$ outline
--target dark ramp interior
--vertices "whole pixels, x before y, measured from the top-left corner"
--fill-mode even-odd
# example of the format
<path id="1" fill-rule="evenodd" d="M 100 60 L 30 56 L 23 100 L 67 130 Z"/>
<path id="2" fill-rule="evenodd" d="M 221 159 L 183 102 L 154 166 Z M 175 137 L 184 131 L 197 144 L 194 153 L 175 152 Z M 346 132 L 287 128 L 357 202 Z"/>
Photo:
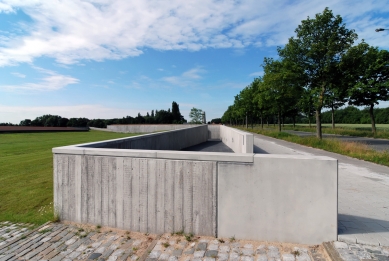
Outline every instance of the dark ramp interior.
<path id="1" fill-rule="evenodd" d="M 189 147 L 182 149 L 182 151 L 195 151 L 214 152 L 223 152 L 234 153 L 233 150 L 226 145 L 221 141 L 217 140 L 211 140 L 213 141 L 209 141 L 202 143 Z"/>

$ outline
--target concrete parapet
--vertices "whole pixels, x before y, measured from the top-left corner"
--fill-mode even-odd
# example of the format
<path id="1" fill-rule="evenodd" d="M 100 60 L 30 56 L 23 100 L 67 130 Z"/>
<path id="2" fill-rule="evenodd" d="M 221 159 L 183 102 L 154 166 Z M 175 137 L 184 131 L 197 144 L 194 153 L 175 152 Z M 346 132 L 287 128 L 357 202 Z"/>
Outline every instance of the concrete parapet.
<path id="1" fill-rule="evenodd" d="M 207 125 L 190 125 L 190 128 L 181 129 L 165 132 L 154 133 L 131 137 L 109 140 L 101 142 L 96 142 L 78 145 L 80 147 L 112 148 L 115 149 L 126 149 L 149 150 L 178 150 L 199 144 L 199 143 L 206 142 L 208 138 L 208 130 Z"/>
<path id="2" fill-rule="evenodd" d="M 115 132 L 134 133 L 149 133 L 162 131 L 166 131 L 182 129 L 194 127 L 194 126 L 198 126 L 200 125 L 188 124 L 120 124 L 114 125 L 109 125 L 108 124 L 107 129 Z"/>
<path id="3" fill-rule="evenodd" d="M 236 153 L 253 153 L 254 139 L 254 138 L 253 134 L 245 132 L 232 128 L 222 125 L 220 127 L 220 138 L 224 144 L 225 144 L 229 147 Z"/>

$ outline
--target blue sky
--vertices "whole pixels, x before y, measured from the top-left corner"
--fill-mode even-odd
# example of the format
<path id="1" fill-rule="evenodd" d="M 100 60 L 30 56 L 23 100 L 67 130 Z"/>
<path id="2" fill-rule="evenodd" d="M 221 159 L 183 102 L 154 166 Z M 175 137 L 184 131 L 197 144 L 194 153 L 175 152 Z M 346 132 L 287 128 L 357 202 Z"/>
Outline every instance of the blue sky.
<path id="1" fill-rule="evenodd" d="M 208 120 L 221 117 L 236 95 L 256 77 L 262 75 L 261 63 L 264 57 L 276 57 L 276 47 L 284 45 L 302 20 L 311 17 L 329 7 L 335 15 L 340 14 L 349 29 L 355 29 L 356 33 L 369 44 L 385 49 L 389 48 L 389 31 L 375 32 L 375 28 L 389 28 L 389 0 L 338 0 L 316 1 L 308 0 L 292 1 L 248 0 L 244 1 L 234 0 L 140 0 L 136 1 L 116 0 L 65 1 L 53 0 L 0 0 L 0 122 L 18 123 L 25 118 L 33 119 L 44 114 L 52 114 L 64 117 L 115 118 L 145 114 L 153 109 L 169 109 L 173 100 L 179 104 L 181 112 L 188 121 L 190 108 L 194 107 L 204 110 Z M 385 103 L 380 106 L 389 106 Z"/>

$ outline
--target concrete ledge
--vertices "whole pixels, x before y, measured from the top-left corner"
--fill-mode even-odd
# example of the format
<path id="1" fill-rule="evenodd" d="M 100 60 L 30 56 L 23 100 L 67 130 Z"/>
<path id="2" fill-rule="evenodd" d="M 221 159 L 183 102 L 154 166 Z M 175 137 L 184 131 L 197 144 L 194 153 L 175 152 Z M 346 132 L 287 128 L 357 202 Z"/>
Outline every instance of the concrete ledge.
<path id="1" fill-rule="evenodd" d="M 157 151 L 157 158 L 169 159 L 192 160 L 206 161 L 229 162 L 253 162 L 254 154 L 246 153 L 228 153 L 206 152 L 194 152 L 162 151 Z"/>
<path id="2" fill-rule="evenodd" d="M 148 133 L 162 131 L 166 131 L 182 129 L 195 127 L 201 125 L 189 124 L 116 124 L 114 125 L 109 125 L 108 124 L 107 129 L 115 132 L 132 133 Z"/>

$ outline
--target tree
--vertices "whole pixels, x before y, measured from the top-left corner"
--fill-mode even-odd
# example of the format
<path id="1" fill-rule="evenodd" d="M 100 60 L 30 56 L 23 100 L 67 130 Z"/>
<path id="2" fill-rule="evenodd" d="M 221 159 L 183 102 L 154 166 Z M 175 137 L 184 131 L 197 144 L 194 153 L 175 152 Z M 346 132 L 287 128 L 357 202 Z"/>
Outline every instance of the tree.
<path id="1" fill-rule="evenodd" d="M 214 118 L 216 119 L 212 119 L 210 123 L 216 124 L 220 124 L 222 121 L 222 119 L 220 118 Z"/>
<path id="2" fill-rule="evenodd" d="M 31 126 L 31 119 L 24 119 L 26 120 L 22 120 L 19 125 L 22 126 Z"/>
<path id="3" fill-rule="evenodd" d="M 172 111 L 173 123 L 177 124 L 181 124 L 185 122 L 186 122 L 186 121 L 182 115 L 181 114 L 179 109 L 179 105 L 174 101 L 172 103 Z"/>
<path id="4" fill-rule="evenodd" d="M 374 106 L 380 103 L 378 101 L 385 101 L 389 99 L 389 52 L 385 50 L 380 50 L 376 47 L 371 47 L 366 43 L 362 41 L 360 44 L 350 49 L 346 57 L 348 61 L 353 62 L 355 70 L 352 73 L 355 79 L 350 90 L 349 104 L 359 106 L 368 106 L 372 128 L 372 132 L 376 134 L 374 111 Z"/>
<path id="5" fill-rule="evenodd" d="M 301 95 L 301 90 L 299 83 L 298 75 L 289 68 L 287 63 L 283 60 L 277 61 L 271 58 L 264 58 L 263 68 L 265 73 L 263 79 L 264 84 L 263 97 L 268 103 L 273 112 L 277 114 L 278 122 L 278 130 L 281 131 L 281 117 L 285 118 L 284 117 L 287 113 L 296 114 L 298 100 Z"/>
<path id="6" fill-rule="evenodd" d="M 191 119 L 190 123 L 197 124 L 201 124 L 203 119 L 203 111 L 200 109 L 195 108 L 193 107 L 190 112 L 189 115 L 189 116 Z"/>
<path id="7" fill-rule="evenodd" d="M 303 72 L 305 83 L 304 85 L 312 96 L 312 101 L 316 111 L 316 136 L 321 139 L 322 138 L 321 121 L 321 110 L 325 104 L 330 86 L 336 82 L 336 75 L 334 75 L 335 68 L 339 65 L 341 59 L 344 54 L 351 46 L 357 38 L 357 34 L 352 30 L 348 30 L 342 22 L 342 18 L 338 15 L 334 17 L 332 11 L 325 7 L 323 13 L 316 14 L 314 19 L 307 18 L 307 20 L 303 20 L 296 30 L 296 38 L 291 37 L 284 48 L 278 48 L 279 55 L 299 70 Z"/>

